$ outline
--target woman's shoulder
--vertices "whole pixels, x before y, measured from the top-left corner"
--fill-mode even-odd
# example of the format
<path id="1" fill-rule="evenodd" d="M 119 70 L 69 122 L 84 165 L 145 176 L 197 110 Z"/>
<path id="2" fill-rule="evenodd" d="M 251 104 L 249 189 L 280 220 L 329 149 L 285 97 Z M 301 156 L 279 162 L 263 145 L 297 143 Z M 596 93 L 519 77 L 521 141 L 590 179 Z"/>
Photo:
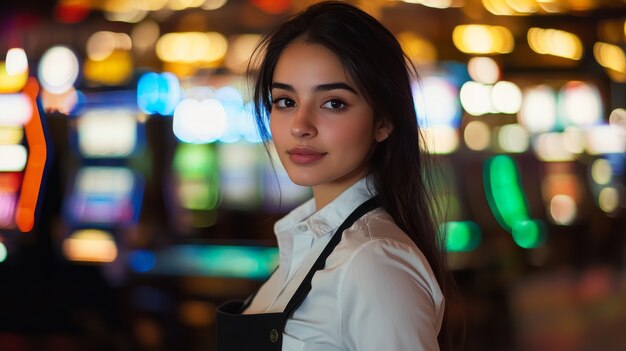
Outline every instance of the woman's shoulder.
<path id="1" fill-rule="evenodd" d="M 395 222 L 388 212 L 381 208 L 377 208 L 358 219 L 352 227 L 345 231 L 342 239 L 353 244 L 358 246 L 377 243 L 378 245 L 382 245 L 395 243 L 402 246 L 406 245 L 411 249 L 417 249 L 411 239 Z"/>

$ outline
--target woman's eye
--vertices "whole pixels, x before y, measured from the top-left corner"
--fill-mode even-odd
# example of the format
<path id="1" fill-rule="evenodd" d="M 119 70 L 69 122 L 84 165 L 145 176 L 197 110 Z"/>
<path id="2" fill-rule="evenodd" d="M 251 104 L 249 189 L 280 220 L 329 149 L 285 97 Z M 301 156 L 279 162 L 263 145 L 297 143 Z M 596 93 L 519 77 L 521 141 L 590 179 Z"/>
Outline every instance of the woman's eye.
<path id="1" fill-rule="evenodd" d="M 322 107 L 329 109 L 335 109 L 335 110 L 344 108 L 346 105 L 345 103 L 340 100 L 334 99 L 332 100 L 330 100 L 323 104 Z"/>
<path id="2" fill-rule="evenodd" d="M 278 98 L 273 101 L 273 105 L 277 106 L 279 108 L 286 108 L 295 106 L 295 102 L 293 100 L 286 98 Z"/>

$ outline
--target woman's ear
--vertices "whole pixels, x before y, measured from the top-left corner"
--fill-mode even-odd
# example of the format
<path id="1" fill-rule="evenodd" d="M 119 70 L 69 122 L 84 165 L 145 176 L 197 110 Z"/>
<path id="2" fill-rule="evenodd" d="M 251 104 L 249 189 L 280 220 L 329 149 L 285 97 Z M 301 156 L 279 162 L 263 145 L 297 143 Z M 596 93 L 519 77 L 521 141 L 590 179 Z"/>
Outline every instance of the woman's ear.
<path id="1" fill-rule="evenodd" d="M 377 142 L 381 142 L 387 139 L 393 130 L 393 128 L 391 124 L 386 121 L 380 121 L 377 125 L 375 132 L 375 139 Z"/>

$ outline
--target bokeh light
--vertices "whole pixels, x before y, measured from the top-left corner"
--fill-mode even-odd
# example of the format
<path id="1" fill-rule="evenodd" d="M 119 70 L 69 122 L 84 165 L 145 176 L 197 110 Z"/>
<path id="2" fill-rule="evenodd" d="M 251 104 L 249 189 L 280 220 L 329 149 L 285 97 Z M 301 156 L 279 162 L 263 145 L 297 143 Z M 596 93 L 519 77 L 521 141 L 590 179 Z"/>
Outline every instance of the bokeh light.
<path id="1" fill-rule="evenodd" d="M 41 85 L 47 90 L 52 93 L 59 94 L 66 92 L 73 86 L 77 79 L 79 74 L 79 62 L 77 57 L 72 50 L 64 46 L 56 46 L 47 50 L 41 58 L 39 65 L 38 75 Z"/>
<path id="2" fill-rule="evenodd" d="M 531 132 L 535 133 L 551 131 L 555 127 L 557 119 L 557 101 L 555 92 L 549 87 L 544 85 L 537 86 L 525 89 L 523 94 L 522 105 L 518 117 L 518 122 Z"/>
<path id="3" fill-rule="evenodd" d="M 106 231 L 97 229 L 83 229 L 75 232 L 63 241 L 63 252 L 66 258 L 72 261 L 91 262 L 112 262 L 117 258 L 118 250 L 112 234 Z"/>
<path id="4" fill-rule="evenodd" d="M 601 210 L 607 213 L 611 213 L 615 211 L 618 207 L 620 203 L 620 198 L 619 193 L 616 188 L 612 187 L 604 187 L 600 192 L 598 198 L 598 203 Z"/>
<path id="5" fill-rule="evenodd" d="M 471 78 L 475 81 L 485 84 L 493 84 L 497 82 L 500 76 L 500 69 L 498 65 L 492 58 L 488 57 L 472 57 L 468 62 L 468 72 Z"/>
<path id="6" fill-rule="evenodd" d="M 556 224 L 565 225 L 569 225 L 573 222 L 577 215 L 577 206 L 575 200 L 571 196 L 564 194 L 556 194 L 549 202 L 549 213 L 551 217 Z"/>
<path id="7" fill-rule="evenodd" d="M 470 121 L 466 126 L 463 133 L 464 137 L 465 144 L 472 150 L 477 151 L 481 151 L 486 149 L 489 147 L 491 138 L 491 132 L 489 126 L 485 122 L 479 121 Z"/>

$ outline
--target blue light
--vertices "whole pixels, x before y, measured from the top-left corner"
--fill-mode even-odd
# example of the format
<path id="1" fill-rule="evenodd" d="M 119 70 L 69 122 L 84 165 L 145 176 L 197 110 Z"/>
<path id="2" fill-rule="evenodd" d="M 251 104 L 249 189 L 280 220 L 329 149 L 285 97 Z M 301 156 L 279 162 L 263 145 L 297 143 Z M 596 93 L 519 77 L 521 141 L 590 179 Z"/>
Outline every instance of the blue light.
<path id="1" fill-rule="evenodd" d="M 149 251 L 145 250 L 137 250 L 129 253 L 129 264 L 132 270 L 138 273 L 145 273 L 153 269 L 156 265 L 156 258 L 155 254 Z"/>
<path id="2" fill-rule="evenodd" d="M 173 114 L 176 106 L 180 99 L 180 87 L 179 82 L 175 75 L 167 72 L 159 74 L 153 72 L 149 72 L 141 76 L 138 82 L 137 91 L 137 105 L 145 114 L 158 114 L 166 116 Z"/>

